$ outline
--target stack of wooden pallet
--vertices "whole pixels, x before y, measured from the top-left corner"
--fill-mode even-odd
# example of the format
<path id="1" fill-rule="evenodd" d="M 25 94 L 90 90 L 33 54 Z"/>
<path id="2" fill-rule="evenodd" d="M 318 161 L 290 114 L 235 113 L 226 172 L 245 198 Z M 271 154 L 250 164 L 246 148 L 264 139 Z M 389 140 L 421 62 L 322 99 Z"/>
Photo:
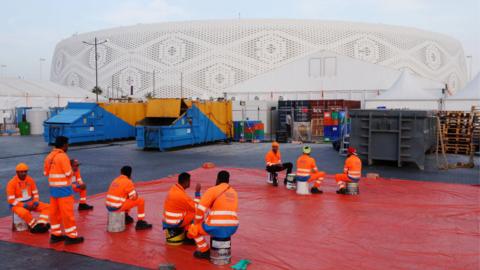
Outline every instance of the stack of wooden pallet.
<path id="1" fill-rule="evenodd" d="M 445 112 L 441 112 L 439 115 L 441 127 L 440 131 L 443 138 L 444 147 L 446 153 L 457 154 L 470 155 L 474 151 L 473 138 L 473 117 L 472 113 L 468 112 L 450 111 Z"/>

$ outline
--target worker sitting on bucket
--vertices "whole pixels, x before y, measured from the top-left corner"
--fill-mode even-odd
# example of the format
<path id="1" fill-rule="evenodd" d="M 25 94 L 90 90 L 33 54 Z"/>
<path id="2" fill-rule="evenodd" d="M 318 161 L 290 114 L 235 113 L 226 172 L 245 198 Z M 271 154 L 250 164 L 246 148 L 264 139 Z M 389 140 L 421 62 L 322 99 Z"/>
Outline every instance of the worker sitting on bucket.
<path id="1" fill-rule="evenodd" d="M 345 161 L 343 174 L 335 174 L 335 178 L 338 187 L 337 194 L 346 194 L 346 188 L 348 182 L 358 183 L 360 180 L 362 167 L 362 163 L 360 159 L 357 155 L 356 149 L 350 146 L 347 151 L 347 158 Z"/>
<path id="2" fill-rule="evenodd" d="M 80 170 L 79 168 L 80 164 L 77 159 L 72 159 L 70 160 L 71 164 L 73 173 L 72 179 L 71 177 L 72 183 L 73 191 L 77 193 L 79 193 L 80 198 L 78 208 L 79 211 L 89 210 L 93 210 L 93 206 L 87 204 L 87 192 L 86 185 L 83 181 L 81 177 Z"/>
<path id="3" fill-rule="evenodd" d="M 306 182 L 307 180 L 309 183 L 314 182 L 313 186 L 311 189 L 311 193 L 316 194 L 320 194 L 324 192 L 319 189 L 324 178 L 325 174 L 324 172 L 318 170 L 316 164 L 315 159 L 310 156 L 312 150 L 310 146 L 303 146 L 303 153 L 297 160 L 296 167 L 297 165 L 296 181 Z"/>
<path id="4" fill-rule="evenodd" d="M 133 223 L 133 218 L 128 215 L 129 210 L 136 207 L 137 209 L 137 217 L 138 219 L 135 228 L 137 230 L 151 229 L 153 226 L 145 221 L 145 200 L 137 194 L 133 181 L 131 179 L 132 167 L 128 166 L 123 166 L 121 169 L 121 175 L 112 181 L 106 196 L 106 206 L 108 211 L 113 212 L 120 212 L 122 211 L 126 213 L 125 218 L 125 222 L 127 225 Z"/>
<path id="5" fill-rule="evenodd" d="M 229 184 L 230 174 L 226 171 L 220 171 L 217 176 L 216 186 L 210 188 L 205 192 L 200 201 L 197 208 L 195 218 L 194 225 L 190 226 L 187 236 L 194 239 L 198 248 L 194 253 L 195 257 L 203 259 L 210 259 L 210 248 L 204 237 L 206 234 L 212 237 L 225 239 L 231 237 L 237 230 L 239 223 L 237 215 L 238 203 L 238 197 L 237 193 Z"/>
<path id="6" fill-rule="evenodd" d="M 45 203 L 39 201 L 39 196 L 35 181 L 28 175 L 29 167 L 24 163 L 19 163 L 16 167 L 16 176 L 9 181 L 6 188 L 7 200 L 10 206 L 11 211 L 27 223 L 32 233 L 44 233 L 48 231 L 50 227 L 48 223 L 49 217 L 49 204 Z M 32 217 L 31 211 L 40 213 L 38 220 Z"/>
<path id="7" fill-rule="evenodd" d="M 185 192 L 190 186 L 191 174 L 184 172 L 178 176 L 178 182 L 170 188 L 164 203 L 163 222 L 163 228 L 166 232 L 167 243 L 174 245 L 179 245 L 185 242 L 185 231 L 187 231 L 194 221 L 196 208 L 200 200 L 200 195 L 201 185 L 197 182 L 195 189 L 195 199 L 193 199 Z M 192 239 L 187 239 L 193 241 L 187 242 L 190 244 L 196 244 Z"/>
<path id="8" fill-rule="evenodd" d="M 273 186 L 278 186 L 277 173 L 278 172 L 285 170 L 287 170 L 286 175 L 291 174 L 292 170 L 293 164 L 288 162 L 286 163 L 282 163 L 281 158 L 281 154 L 279 148 L 279 143 L 277 142 L 273 142 L 271 148 L 271 150 L 267 153 L 265 157 L 266 165 L 266 169 L 273 177 L 269 179 L 269 183 L 273 183 Z M 285 177 L 284 184 L 285 186 L 286 184 L 286 179 Z"/>

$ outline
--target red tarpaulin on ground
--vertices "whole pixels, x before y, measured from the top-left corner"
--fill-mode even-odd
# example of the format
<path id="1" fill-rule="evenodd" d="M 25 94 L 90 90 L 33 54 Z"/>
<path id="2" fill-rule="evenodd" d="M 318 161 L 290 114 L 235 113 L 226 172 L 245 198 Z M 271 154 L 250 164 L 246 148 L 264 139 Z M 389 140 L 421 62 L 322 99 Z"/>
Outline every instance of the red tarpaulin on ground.
<path id="1" fill-rule="evenodd" d="M 240 228 L 232 239 L 233 264 L 244 258 L 252 261 L 249 269 L 473 269 L 479 269 L 480 240 L 479 223 L 480 210 L 479 203 L 480 188 L 476 186 L 395 180 L 365 180 L 360 184 L 361 196 L 344 196 L 335 194 L 334 180 L 328 180 L 323 189 L 326 193 L 322 195 L 300 196 L 282 187 L 273 187 L 265 184 L 266 174 L 261 169 L 231 169 L 231 183 L 239 195 L 239 210 Z M 11 233 L 11 217 L 0 218 L 0 240 L 76 253 L 96 258 L 151 268 L 157 268 L 160 263 L 172 262 L 180 269 L 219 269 L 208 262 L 192 258 L 193 246 L 166 246 L 161 226 L 161 217 L 164 198 L 168 189 L 176 180 L 175 176 L 159 180 L 137 184 L 139 194 L 146 199 L 147 220 L 155 225 L 153 230 L 136 232 L 133 224 L 123 233 L 106 233 L 107 212 L 104 206 L 104 194 L 93 196 L 88 201 L 95 206 L 95 211 L 78 214 L 77 219 L 80 234 L 86 237 L 85 243 L 66 247 L 62 244 L 48 245 L 48 235 L 33 235 L 28 232 Z M 218 169 L 198 169 L 193 171 L 192 186 L 188 191 L 193 196 L 193 187 L 198 180 L 205 188 L 213 185 Z"/>

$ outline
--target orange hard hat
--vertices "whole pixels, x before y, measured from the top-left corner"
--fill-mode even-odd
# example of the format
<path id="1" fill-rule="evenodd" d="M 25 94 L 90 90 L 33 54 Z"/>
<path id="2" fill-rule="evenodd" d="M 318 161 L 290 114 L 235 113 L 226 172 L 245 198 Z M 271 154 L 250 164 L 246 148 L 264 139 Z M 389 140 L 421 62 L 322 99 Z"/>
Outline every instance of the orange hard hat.
<path id="1" fill-rule="evenodd" d="M 356 149 L 352 147 L 348 147 L 347 151 L 349 155 L 350 154 L 356 154 Z"/>
<path id="2" fill-rule="evenodd" d="M 28 171 L 29 169 L 29 167 L 24 163 L 19 163 L 16 167 L 16 171 Z"/>
<path id="3" fill-rule="evenodd" d="M 273 142 L 272 143 L 272 147 L 279 147 L 279 143 L 275 141 Z"/>

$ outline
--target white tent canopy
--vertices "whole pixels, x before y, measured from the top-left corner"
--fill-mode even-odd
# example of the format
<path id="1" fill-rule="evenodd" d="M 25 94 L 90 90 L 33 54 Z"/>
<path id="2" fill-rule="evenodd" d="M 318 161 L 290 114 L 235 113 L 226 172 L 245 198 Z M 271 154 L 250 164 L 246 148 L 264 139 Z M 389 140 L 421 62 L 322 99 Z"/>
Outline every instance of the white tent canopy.
<path id="1" fill-rule="evenodd" d="M 445 110 L 454 110 L 467 111 L 471 110 L 471 106 L 480 106 L 480 73 L 478 73 L 464 88 L 458 91 L 453 95 L 446 98 L 445 103 Z"/>
<path id="2" fill-rule="evenodd" d="M 63 107 L 70 101 L 86 101 L 95 102 L 95 94 L 78 87 L 69 87 L 48 81 L 35 81 L 12 78 L 0 78 L 0 110 L 12 109 L 16 107 L 38 107 L 42 108 L 55 107 Z M 102 97 L 98 97 L 102 102 L 106 99 Z"/>
<path id="3" fill-rule="evenodd" d="M 438 109 L 439 103 L 441 96 L 441 89 L 443 85 L 424 81 L 407 71 L 403 71 L 398 78 L 389 89 L 373 99 L 366 100 L 365 106 L 367 109 L 376 108 L 382 106 L 386 107 L 388 109 L 405 109 L 432 110 Z M 431 90 L 436 90 L 436 93 Z"/>

